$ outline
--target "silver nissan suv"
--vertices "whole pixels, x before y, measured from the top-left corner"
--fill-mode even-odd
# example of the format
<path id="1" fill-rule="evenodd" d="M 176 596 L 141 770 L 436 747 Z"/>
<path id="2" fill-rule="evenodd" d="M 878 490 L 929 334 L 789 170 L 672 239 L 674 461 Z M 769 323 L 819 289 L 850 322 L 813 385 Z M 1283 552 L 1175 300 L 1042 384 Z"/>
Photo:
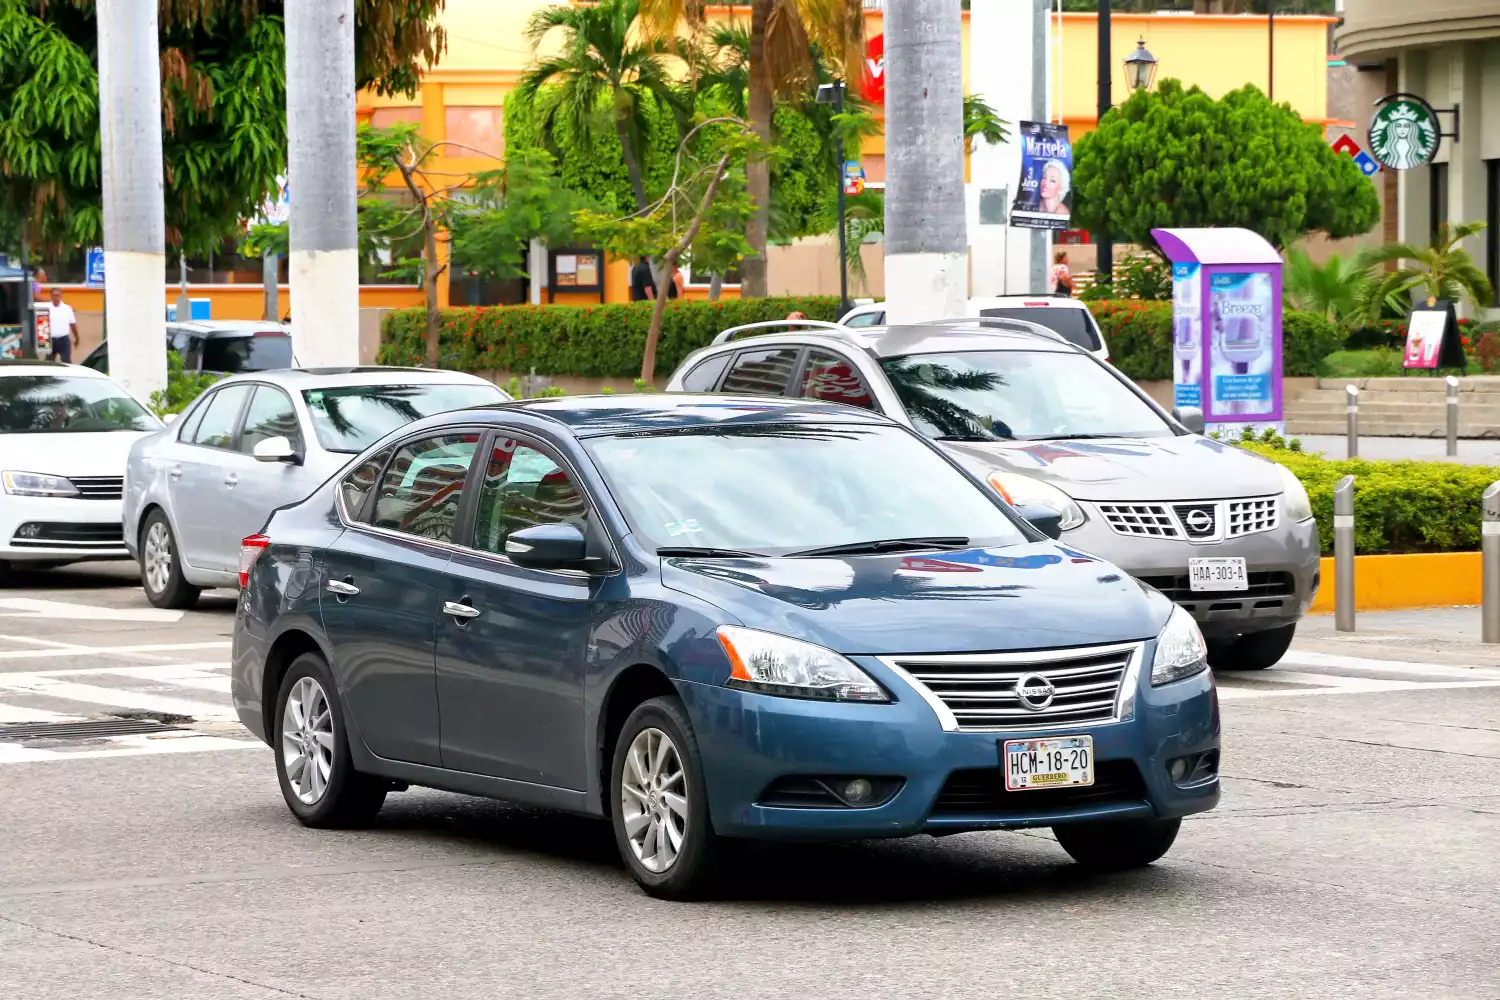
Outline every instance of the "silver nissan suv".
<path id="1" fill-rule="evenodd" d="M 1184 409 L 1168 413 L 1112 367 L 1045 328 L 1022 321 L 980 318 L 854 329 L 813 321 L 776 321 L 733 328 L 687 358 L 672 376 L 667 390 L 800 397 L 876 410 L 943 444 L 948 453 L 1014 504 L 1049 507 L 1058 513 L 1053 530 L 1065 543 L 1113 562 L 1183 606 L 1199 622 L 1216 668 L 1262 670 L 1282 658 L 1319 585 L 1319 539 L 1306 491 L 1287 469 L 1250 452 L 1204 437 L 1202 412 Z"/>

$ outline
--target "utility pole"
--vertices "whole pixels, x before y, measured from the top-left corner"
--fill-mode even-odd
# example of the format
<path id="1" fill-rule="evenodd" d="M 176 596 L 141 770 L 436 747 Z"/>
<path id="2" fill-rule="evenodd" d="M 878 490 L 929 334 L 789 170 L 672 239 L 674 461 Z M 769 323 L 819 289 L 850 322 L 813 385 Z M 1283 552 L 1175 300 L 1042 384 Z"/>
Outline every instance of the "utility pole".
<path id="1" fill-rule="evenodd" d="M 279 257 L 276 253 L 268 251 L 263 255 L 263 287 L 265 320 L 269 322 L 279 322 L 280 317 L 278 296 L 279 268 Z"/>
<path id="2" fill-rule="evenodd" d="M 104 238 L 106 323 L 110 336 L 110 374 L 128 390 L 142 398 L 166 386 L 165 309 L 165 222 L 158 27 L 158 4 L 126 0 L 99 0 L 97 7 Z"/>
<path id="3" fill-rule="evenodd" d="M 886 286 L 889 321 L 895 324 L 961 316 L 965 309 L 968 285 L 966 212 L 964 185 L 961 36 L 961 7 L 952 0 L 903 0 L 885 5 L 886 134 Z"/>
<path id="4" fill-rule="evenodd" d="M 1268 98 L 1274 103 L 1274 47 L 1275 13 L 1276 0 L 1268 0 Z"/>
<path id="5" fill-rule="evenodd" d="M 1032 37 L 1031 121 L 1045 122 L 1050 120 L 1047 104 L 1048 79 L 1047 74 L 1047 32 L 1050 7 L 1049 0 L 1033 0 Z M 1050 292 L 1049 264 L 1050 231 L 1034 229 L 1030 232 L 1030 257 L 1029 292 L 1034 295 L 1046 295 Z"/>
<path id="6" fill-rule="evenodd" d="M 309 366 L 352 366 L 358 364 L 359 295 L 355 131 L 354 0 L 287 0 L 285 5 L 290 205 L 289 275 L 293 340 L 299 363 Z"/>
<path id="7" fill-rule="evenodd" d="M 1112 105 L 1112 86 L 1111 21 L 1110 0 L 1099 0 L 1098 15 L 1098 52 L 1097 75 L 1098 88 L 1097 113 L 1100 124 Z M 1097 251 L 1095 283 L 1112 284 L 1112 243 L 1109 232 L 1096 232 L 1094 236 Z"/>

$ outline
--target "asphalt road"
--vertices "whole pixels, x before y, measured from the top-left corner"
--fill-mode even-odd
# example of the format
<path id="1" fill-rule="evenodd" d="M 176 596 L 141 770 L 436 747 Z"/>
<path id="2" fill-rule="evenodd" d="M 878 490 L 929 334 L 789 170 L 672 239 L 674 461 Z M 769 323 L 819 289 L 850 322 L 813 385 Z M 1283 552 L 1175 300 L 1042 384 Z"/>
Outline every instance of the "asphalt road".
<path id="1" fill-rule="evenodd" d="M 734 874 L 722 901 L 688 906 L 652 901 L 634 888 L 601 823 L 417 789 L 390 797 L 375 829 L 351 833 L 303 830 L 283 807 L 269 754 L 213 709 L 233 605 L 221 596 L 175 621 L 152 615 L 122 567 L 84 567 L 29 580 L 0 594 L 0 713 L 64 714 L 77 699 L 119 683 L 119 699 L 200 699 L 208 708 L 175 743 L 98 744 L 0 760 L 0 998 L 216 998 L 801 997 L 1297 997 L 1500 997 L 1500 666 L 1465 666 L 1459 653 L 1423 668 L 1420 647 L 1393 632 L 1388 646 L 1336 647 L 1316 636 L 1283 667 L 1256 677 L 1222 677 L 1225 776 L 1222 808 L 1186 822 L 1174 851 L 1149 870 L 1103 878 L 1082 875 L 1045 832 L 757 849 Z M 1364 653 L 1405 647 L 1406 660 Z"/>

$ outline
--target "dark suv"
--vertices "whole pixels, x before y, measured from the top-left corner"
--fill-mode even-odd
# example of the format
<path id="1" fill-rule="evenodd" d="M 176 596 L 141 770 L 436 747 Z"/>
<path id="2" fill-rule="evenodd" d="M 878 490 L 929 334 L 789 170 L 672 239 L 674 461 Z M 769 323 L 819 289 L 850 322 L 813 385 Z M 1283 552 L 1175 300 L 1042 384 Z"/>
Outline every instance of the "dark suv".
<path id="1" fill-rule="evenodd" d="M 167 324 L 166 348 L 181 355 L 186 371 L 228 374 L 285 369 L 295 366 L 289 330 L 280 324 L 261 321 L 222 320 Z M 108 374 L 108 341 L 102 343 L 80 363 L 85 366 Z"/>

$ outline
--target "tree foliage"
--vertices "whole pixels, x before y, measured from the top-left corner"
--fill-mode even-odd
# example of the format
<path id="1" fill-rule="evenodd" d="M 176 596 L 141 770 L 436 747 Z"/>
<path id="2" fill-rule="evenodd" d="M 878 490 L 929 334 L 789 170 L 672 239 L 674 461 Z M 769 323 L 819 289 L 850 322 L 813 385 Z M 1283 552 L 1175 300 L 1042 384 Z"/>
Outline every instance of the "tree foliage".
<path id="1" fill-rule="evenodd" d="M 1321 265 L 1314 263 L 1303 248 L 1295 248 L 1288 253 L 1283 277 L 1284 297 L 1290 307 L 1317 313 L 1334 322 L 1342 323 L 1353 319 L 1357 311 L 1359 296 L 1369 279 L 1362 267 L 1352 259 L 1334 253 Z"/>
<path id="2" fill-rule="evenodd" d="M 1489 280 L 1467 251 L 1458 246 L 1459 241 L 1481 232 L 1486 227 L 1482 221 L 1454 225 L 1442 224 L 1432 244 L 1426 247 L 1398 242 L 1360 252 L 1355 265 L 1368 276 L 1358 295 L 1358 312 L 1368 323 L 1377 321 L 1386 302 L 1396 302 L 1403 316 L 1410 312 L 1413 297 L 1424 298 L 1431 297 L 1456 303 L 1467 302 L 1480 311 L 1494 303 L 1494 290 Z M 1388 263 L 1398 264 L 1393 271 L 1383 270 Z"/>
<path id="3" fill-rule="evenodd" d="M 1335 153 L 1323 139 L 1319 126 L 1304 123 L 1288 105 L 1275 105 L 1251 85 L 1214 100 L 1198 88 L 1184 89 L 1179 81 L 1168 79 L 1155 92 L 1137 91 L 1122 105 L 1106 114 L 1097 129 L 1079 138 L 1075 152 L 1073 224 L 1150 247 L 1152 227 L 1243 227 L 1259 233 L 1279 249 L 1315 230 L 1339 238 L 1365 233 L 1377 223 L 1381 206 L 1373 186 L 1348 157 Z"/>
<path id="4" fill-rule="evenodd" d="M 160 26 L 165 201 L 168 242 L 200 254 L 231 234 L 272 195 L 286 162 L 285 53 L 282 0 L 162 0 Z M 0 223 L 13 245 L 23 233 L 33 246 L 59 248 L 99 242 L 103 234 L 95 0 L 0 0 Z M 356 0 L 356 82 L 386 92 L 415 90 L 420 69 L 436 60 L 444 44 L 442 29 L 433 23 L 445 0 Z"/>

